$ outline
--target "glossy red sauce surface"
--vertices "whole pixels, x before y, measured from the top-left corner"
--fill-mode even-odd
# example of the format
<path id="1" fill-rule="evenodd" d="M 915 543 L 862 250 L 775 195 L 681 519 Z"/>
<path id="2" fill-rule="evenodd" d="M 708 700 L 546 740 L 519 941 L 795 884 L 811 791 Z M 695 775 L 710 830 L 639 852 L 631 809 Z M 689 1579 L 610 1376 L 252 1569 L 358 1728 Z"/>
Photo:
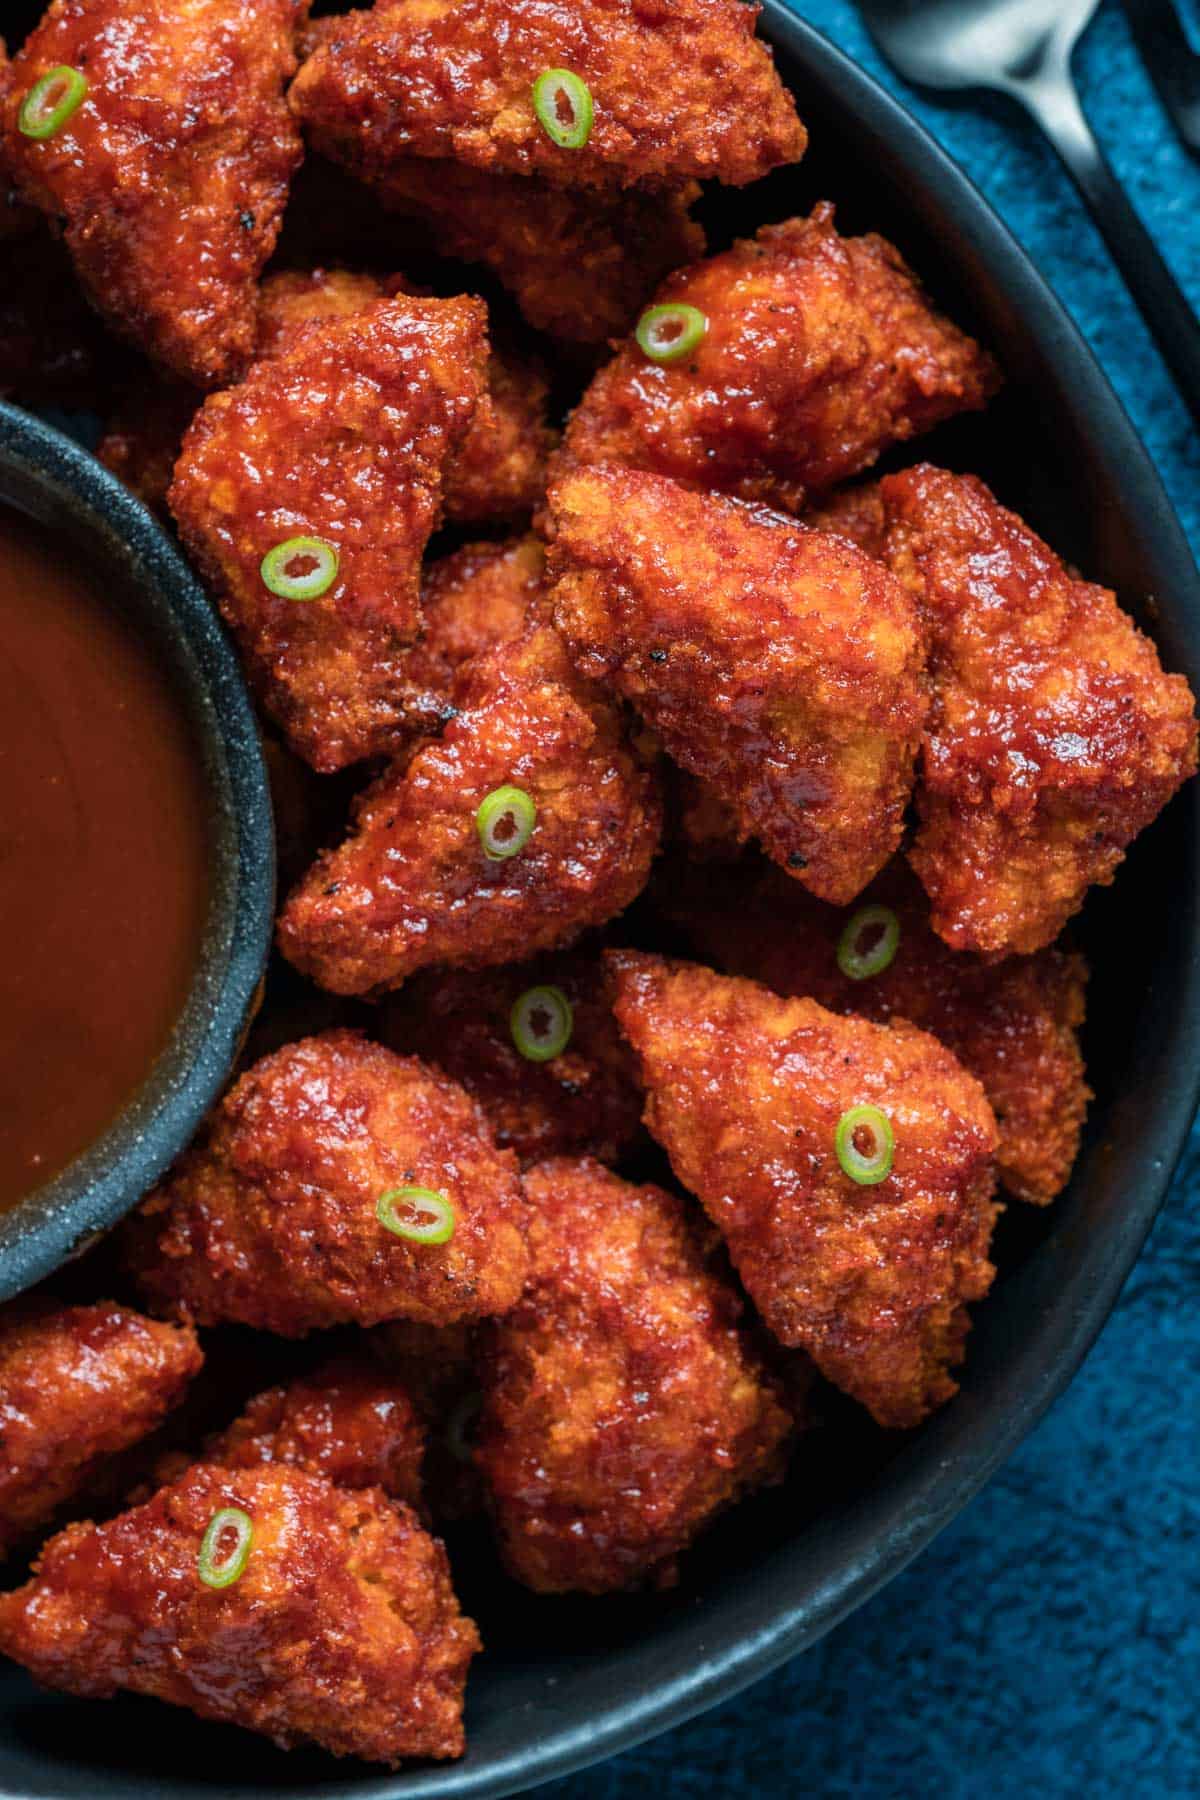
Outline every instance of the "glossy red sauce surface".
<path id="1" fill-rule="evenodd" d="M 59 1171 L 106 1127 L 147 1075 L 183 1006 L 196 962 L 208 904 L 208 838 L 202 770 L 187 721 L 154 657 L 59 536 L 0 505 L 0 1207 L 8 1206 Z"/>

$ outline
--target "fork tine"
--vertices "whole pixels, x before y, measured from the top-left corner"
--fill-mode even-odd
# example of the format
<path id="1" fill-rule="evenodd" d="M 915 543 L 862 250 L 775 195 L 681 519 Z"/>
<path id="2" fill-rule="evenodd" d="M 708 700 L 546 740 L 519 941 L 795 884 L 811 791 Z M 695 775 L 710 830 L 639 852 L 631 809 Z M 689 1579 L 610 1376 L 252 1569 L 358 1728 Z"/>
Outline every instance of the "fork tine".
<path id="1" fill-rule="evenodd" d="M 1179 136 L 1187 149 L 1200 158 L 1200 56 L 1190 43 L 1174 0 L 1125 0 L 1125 9 L 1137 47 Z"/>

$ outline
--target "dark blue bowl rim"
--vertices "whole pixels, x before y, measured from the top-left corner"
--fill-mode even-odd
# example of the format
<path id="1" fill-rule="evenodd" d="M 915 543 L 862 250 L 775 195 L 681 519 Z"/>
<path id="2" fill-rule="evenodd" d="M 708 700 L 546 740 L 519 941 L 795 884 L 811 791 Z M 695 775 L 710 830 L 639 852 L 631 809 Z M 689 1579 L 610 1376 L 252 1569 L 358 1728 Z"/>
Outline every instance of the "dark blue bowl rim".
<path id="1" fill-rule="evenodd" d="M 234 650 L 200 584 L 167 534 L 140 501 L 73 439 L 20 408 L 0 401 L 0 457 L 35 485 L 58 495 L 93 530 L 118 543 L 129 559 L 131 581 L 169 606 L 172 633 L 183 647 L 206 719 L 204 748 L 225 840 L 219 887 L 197 972 L 174 1037 L 146 1084 L 160 1083 L 152 1111 L 135 1096 L 92 1149 L 0 1220 L 1 1291 L 6 1295 L 26 1289 L 127 1213 L 187 1143 L 225 1081 L 251 1015 L 272 940 L 275 891 L 274 835 L 269 787 L 257 723 Z"/>
<path id="2" fill-rule="evenodd" d="M 714 1643 L 698 1641 L 695 1664 L 686 1673 L 616 1698 L 609 1711 L 545 1730 L 529 1720 L 537 1743 L 505 1758 L 385 1777 L 271 1788 L 278 1800 L 319 1800 L 357 1792 L 366 1800 L 480 1800 L 525 1791 L 617 1754 L 729 1698 L 820 1638 L 900 1572 L 987 1482 L 1068 1385 L 1106 1321 L 1165 1197 L 1200 1097 L 1200 965 L 1193 955 L 1186 970 L 1188 1022 L 1179 1034 L 1176 1084 L 1147 1101 L 1145 1172 L 1120 1223 L 1090 1260 L 1086 1290 L 1035 1323 L 1005 1372 L 1004 1399 L 958 1433 L 949 1457 L 922 1456 L 917 1441 L 880 1490 L 813 1532 L 812 1577 L 781 1597 L 774 1615 Z M 871 137 L 885 142 L 922 171 L 923 185 L 935 194 L 939 216 L 1005 290 L 1019 313 L 1038 316 L 1041 341 L 1054 350 L 1077 417 L 1085 420 L 1109 476 L 1155 533 L 1160 586 L 1188 616 L 1192 640 L 1200 646 L 1200 580 L 1187 540 L 1153 463 L 1088 345 L 1034 264 L 973 183 L 908 111 L 822 33 L 795 15 L 784 0 L 762 0 L 761 33 L 801 67 L 818 67 Z"/>

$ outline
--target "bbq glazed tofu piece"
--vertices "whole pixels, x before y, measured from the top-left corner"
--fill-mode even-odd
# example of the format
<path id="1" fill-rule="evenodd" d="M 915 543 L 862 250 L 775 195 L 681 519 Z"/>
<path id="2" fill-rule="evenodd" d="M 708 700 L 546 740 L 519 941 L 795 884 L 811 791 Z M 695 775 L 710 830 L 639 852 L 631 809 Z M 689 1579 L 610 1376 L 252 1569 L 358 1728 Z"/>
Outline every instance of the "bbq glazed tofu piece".
<path id="1" fill-rule="evenodd" d="M 458 446 L 449 453 L 444 470 L 443 507 L 447 522 L 465 524 L 513 520 L 529 514 L 544 492 L 547 462 L 557 437 L 547 423 L 548 377 L 536 359 L 493 343 L 489 349 L 485 387 Z M 257 355 L 266 357 L 286 351 L 306 328 L 327 318 L 356 316 L 378 299 L 415 293 L 402 276 L 382 277 L 353 269 L 286 270 L 268 277 L 261 286 Z"/>
<path id="2" fill-rule="evenodd" d="M 0 1317 L 0 1557 L 53 1518 L 58 1508 L 82 1492 L 108 1459 L 146 1438 L 181 1399 L 203 1360 L 191 1323 L 163 1324 L 113 1302 L 58 1307 L 21 1300 L 6 1307 Z"/>
<path id="3" fill-rule="evenodd" d="M 545 551 L 539 539 L 530 534 L 509 539 L 472 542 L 424 565 L 421 599 L 424 621 L 423 637 L 410 654 L 410 675 L 420 686 L 450 696 L 455 686 L 459 670 L 473 658 L 522 639 L 531 613 L 540 603 L 545 563 Z"/>
<path id="4" fill-rule="evenodd" d="M 611 701 L 577 675 L 555 631 L 535 619 L 522 639 L 475 658 L 461 672 L 454 694 L 459 713 L 442 734 L 387 770 L 360 797 L 349 838 L 338 848 L 324 853 L 285 903 L 276 937 L 284 957 L 319 985 L 340 994 L 381 995 L 429 965 L 487 968 L 564 946 L 623 911 L 644 888 L 659 840 L 662 812 L 657 776 L 626 738 L 623 721 Z"/>
<path id="5" fill-rule="evenodd" d="M 807 137 L 765 45 L 754 36 L 758 7 L 738 0 L 662 0 L 650 10 L 639 0 L 579 0 L 569 9 L 548 9 L 533 0 L 377 0 L 375 7 L 324 23 L 290 91 L 292 110 L 320 146 L 345 141 L 368 166 L 385 172 L 395 160 L 410 157 L 449 159 L 488 173 L 533 176 L 567 187 L 663 186 L 700 178 L 742 186 L 803 155 Z"/>
<path id="6" fill-rule="evenodd" d="M 967 1305 L 987 1293 L 994 1271 L 987 1254 L 994 1221 L 996 1124 L 980 1085 L 935 1038 L 901 1021 L 888 1026 L 833 1014 L 810 999 L 783 999 L 753 982 L 631 951 L 610 953 L 618 1022 L 640 1059 L 647 1092 L 646 1124 L 668 1154 L 678 1180 L 699 1198 L 726 1241 L 733 1264 L 767 1328 L 786 1346 L 804 1349 L 827 1379 L 864 1405 L 882 1427 L 912 1427 L 957 1391 L 950 1370 L 962 1360 L 969 1323 Z"/>
<path id="7" fill-rule="evenodd" d="M 917 792 L 919 825 L 909 857 L 930 898 L 933 929 L 954 948 L 992 955 L 1031 954 L 1053 941 L 1094 884 L 1109 884 L 1128 847 L 1197 768 L 1195 701 L 1183 676 L 1164 674 L 1155 648 L 1107 590 L 1074 575 L 1019 517 L 1003 508 L 981 481 L 924 465 L 884 479 L 881 490 L 887 517 L 886 561 L 930 621 L 933 700 Z"/>
<path id="8" fill-rule="evenodd" d="M 602 1593 L 674 1580 L 676 1559 L 718 1512 L 778 1473 L 793 1421 L 739 1327 L 741 1303 L 731 1284 L 713 1270 L 686 1202 L 656 1186 L 632 1186 L 590 1159 L 548 1161 L 528 1173 L 533 1271 L 520 1305 L 488 1335 L 477 1460 L 485 1477 L 504 1561 L 512 1575 L 535 1591 Z"/>
<path id="9" fill-rule="evenodd" d="M 420 558 L 442 514 L 444 467 L 469 425 L 484 386 L 487 349 L 485 309 L 480 301 L 392 298 L 304 330 L 287 349 L 254 365 L 243 384 L 208 399 L 187 431 L 168 500 L 186 546 L 218 597 L 260 702 L 297 754 L 324 773 L 395 748 L 408 732 L 437 722 L 439 708 L 407 679 L 405 654 L 420 632 Z"/>
<path id="10" fill-rule="evenodd" d="M 421 973 L 386 1003 L 380 1034 L 399 1052 L 420 1049 L 479 1101 L 499 1146 L 514 1150 L 524 1163 L 587 1152 L 602 1162 L 615 1162 L 639 1137 L 642 1101 L 636 1061 L 617 1030 L 598 950 L 580 948 L 490 970 L 443 969 Z"/>
<path id="11" fill-rule="evenodd" d="M 567 426 L 561 455 L 565 465 L 619 463 L 794 511 L 815 494 L 870 466 L 889 445 L 912 438 L 958 412 L 981 409 L 999 385 L 997 367 L 975 342 L 934 309 L 895 247 L 876 235 L 844 239 L 835 229 L 833 207 L 822 202 L 810 216 L 763 227 L 755 238 L 670 275 L 657 292 L 639 335 L 650 332 L 650 354 L 633 335 L 595 376 Z"/>
<path id="12" fill-rule="evenodd" d="M 455 162 L 403 157 L 378 168 L 371 159 L 369 146 L 315 134 L 319 145 L 371 189 L 381 206 L 421 227 L 440 255 L 486 267 L 512 296 L 528 324 L 570 346 L 603 346 L 632 327 L 638 311 L 667 272 L 704 254 L 705 234 L 689 213 L 701 190 L 695 182 L 667 189 L 604 192 L 562 188 L 539 178 L 490 174 Z"/>
<path id="13" fill-rule="evenodd" d="M 916 607 L 897 580 L 841 538 L 809 531 L 789 518 L 724 496 L 693 491 L 658 475 L 617 467 L 596 467 L 562 475 L 547 497 L 553 532 L 547 569 L 555 620 L 585 675 L 608 682 L 636 707 L 677 764 L 708 783 L 733 814 L 741 835 L 758 837 L 769 855 L 814 892 L 836 904 L 853 899 L 898 847 L 926 708 L 921 678 L 926 644 Z"/>
<path id="14" fill-rule="evenodd" d="M 173 1480 L 195 1461 L 228 1469 L 254 1469 L 269 1465 L 282 1465 L 325 1478 L 336 1486 L 352 1490 L 376 1488 L 420 1512 L 422 1504 L 422 1464 L 425 1451 L 425 1426 L 409 1394 L 372 1356 L 348 1353 L 331 1359 L 312 1372 L 253 1396 L 236 1419 L 224 1430 L 207 1438 L 200 1453 L 170 1452 L 158 1464 L 159 1486 Z"/>
<path id="15" fill-rule="evenodd" d="M 160 1310 L 186 1310 L 201 1323 L 236 1322 L 290 1337 L 343 1322 L 368 1325 L 399 1316 L 438 1324 L 508 1310 L 521 1291 L 527 1268 L 524 1204 L 514 1157 L 496 1148 L 476 1102 L 442 1073 L 342 1028 L 302 1041 L 264 1058 L 240 1078 L 214 1111 L 197 1140 L 126 1228 L 126 1259 L 143 1294 Z"/>
<path id="16" fill-rule="evenodd" d="M 898 859 L 849 907 L 836 909 L 814 899 L 766 863 L 673 871 L 658 886 L 663 912 L 684 931 L 695 954 L 726 973 L 755 979 L 783 997 L 809 997 L 835 1013 L 850 1013 L 883 1024 L 902 1019 L 931 1033 L 980 1081 L 997 1121 L 999 1177 L 1008 1194 L 1035 1205 L 1049 1204 L 1066 1184 L 1075 1160 L 1090 1095 L 1078 1038 L 1085 1014 L 1087 967 L 1081 954 L 1053 946 L 1029 956 L 993 961 L 951 950 L 930 928 L 928 902 L 911 872 Z"/>
<path id="17" fill-rule="evenodd" d="M 463 1753 L 462 1698 L 467 1668 L 480 1643 L 477 1630 L 458 1608 L 444 1551 L 407 1508 L 372 1488 L 352 1493 L 320 1477 L 280 1465 L 235 1469 L 198 1463 L 147 1502 L 105 1523 L 72 1525 L 45 1545 L 31 1581 L 0 1597 L 0 1650 L 27 1668 L 41 1684 L 85 1698 L 106 1698 L 124 1689 L 261 1733 L 283 1748 L 315 1744 L 333 1753 L 394 1765 L 408 1757 L 451 1758 Z"/>
<path id="18" fill-rule="evenodd" d="M 302 157 L 299 132 L 283 94 L 295 67 L 294 36 L 307 10 L 306 0 L 56 0 L 14 59 L 1 114 L 3 155 L 22 195 L 60 225 L 79 278 L 93 304 L 115 330 L 181 379 L 209 389 L 237 378 L 254 350 L 257 278 L 276 242 L 290 180 Z"/>

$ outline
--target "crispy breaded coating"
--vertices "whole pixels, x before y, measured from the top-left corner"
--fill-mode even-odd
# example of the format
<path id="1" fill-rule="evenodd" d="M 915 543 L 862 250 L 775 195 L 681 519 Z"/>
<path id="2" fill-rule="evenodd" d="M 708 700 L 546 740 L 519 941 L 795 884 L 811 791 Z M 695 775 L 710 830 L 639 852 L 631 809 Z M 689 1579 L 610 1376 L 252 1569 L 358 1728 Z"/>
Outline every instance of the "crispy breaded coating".
<path id="1" fill-rule="evenodd" d="M 567 187 L 660 186 L 696 178 L 743 185 L 803 155 L 807 136 L 773 67 L 770 50 L 754 36 L 758 4 L 726 0 L 578 0 L 570 9 L 545 7 L 531 0 L 378 0 L 373 8 L 322 25 L 319 41 L 293 83 L 289 103 L 319 144 L 346 142 L 375 169 L 410 156 L 453 160 L 481 171 L 540 177 Z M 586 84 L 594 107 L 590 131 L 582 147 L 563 148 L 538 120 L 532 87 L 541 72 L 564 69 Z"/>
<path id="2" fill-rule="evenodd" d="M 200 1323 L 237 1322 L 291 1337 L 338 1323 L 370 1324 L 402 1316 L 439 1324 L 506 1310 L 520 1293 L 527 1267 L 522 1193 L 511 1153 L 497 1151 L 478 1107 L 455 1082 L 414 1058 L 401 1057 L 350 1030 L 332 1030 L 267 1056 L 243 1075 L 216 1108 L 198 1139 L 126 1228 L 127 1259 L 142 1291 L 158 1307 L 189 1310 Z M 454 1209 L 453 1234 L 445 1243 L 412 1241 L 389 1230 L 376 1211 L 383 1196 L 416 1186 L 443 1195 Z"/>
<path id="3" fill-rule="evenodd" d="M 719 1511 L 778 1473 L 791 1419 L 739 1327 L 741 1303 L 731 1284 L 712 1270 L 685 1202 L 656 1186 L 632 1186 L 588 1158 L 541 1163 L 527 1175 L 533 1272 L 520 1305 L 489 1335 L 483 1369 L 484 1402 L 477 1459 L 486 1479 L 505 1564 L 519 1581 L 541 1593 L 577 1590 L 595 1594 L 674 1579 L 676 1558 Z"/>
<path id="4" fill-rule="evenodd" d="M 324 1478 L 346 1489 L 376 1488 L 418 1510 L 422 1504 L 421 1469 L 425 1446 L 425 1428 L 408 1393 L 373 1358 L 346 1354 L 334 1358 L 310 1374 L 255 1395 L 227 1429 L 208 1438 L 196 1459 L 174 1454 L 161 1465 L 173 1480 L 194 1460 L 233 1470 L 280 1463 Z"/>
<path id="5" fill-rule="evenodd" d="M 698 955 L 727 973 L 756 979 L 782 996 L 810 997 L 834 1012 L 851 1013 L 883 1023 L 902 1018 L 937 1037 L 980 1082 L 999 1124 L 998 1173 L 1007 1192 L 1034 1204 L 1048 1204 L 1065 1185 L 1076 1156 L 1089 1095 L 1078 1036 L 1084 1018 L 1087 968 L 1081 955 L 1057 947 L 995 963 L 950 949 L 930 928 L 928 903 L 912 873 L 898 859 L 848 908 L 832 908 L 804 893 L 767 864 L 671 871 L 660 884 L 665 915 L 684 929 Z M 838 944 L 863 907 L 889 908 L 900 926 L 895 958 L 880 973 L 853 979 L 839 967 Z M 863 927 L 863 948 L 879 943 L 880 927 Z"/>
<path id="6" fill-rule="evenodd" d="M 29 1583 L 0 1597 L 0 1648 L 47 1686 L 87 1698 L 105 1698 L 123 1688 L 262 1733 L 284 1748 L 313 1743 L 333 1753 L 395 1765 L 404 1757 L 456 1757 L 463 1751 L 462 1691 L 479 1633 L 457 1606 L 444 1549 L 422 1530 L 411 1511 L 374 1488 L 352 1493 L 314 1475 L 280 1465 L 237 1470 L 199 1463 L 149 1501 L 103 1524 L 75 1524 L 48 1542 Z M 253 1534 L 244 1570 L 229 1587 L 210 1588 L 198 1576 L 198 1559 L 206 1529 L 225 1508 L 248 1514 Z M 228 1555 L 232 1534 L 218 1541 L 217 1556 Z"/>
<path id="7" fill-rule="evenodd" d="M 820 896 L 836 902 L 852 899 L 898 847 L 926 705 L 920 684 L 924 646 L 916 608 L 888 572 L 838 537 L 808 531 L 789 519 L 720 495 L 703 494 L 656 475 L 614 466 L 565 473 L 549 490 L 554 532 L 548 567 L 555 618 L 586 675 L 606 680 L 637 707 L 678 764 L 711 784 L 746 834 L 758 836 L 769 854 Z"/>
<path id="8" fill-rule="evenodd" d="M 700 194 L 698 184 L 653 191 L 626 190 L 611 194 L 561 188 L 536 178 L 490 174 L 449 161 L 399 159 L 380 170 L 370 160 L 369 147 L 317 135 L 322 147 L 368 184 L 384 208 L 425 225 L 434 248 L 446 256 L 486 266 L 509 292 L 530 325 L 570 344 L 601 345 L 630 328 L 641 306 L 667 272 L 704 254 L 705 236 L 688 211 Z"/>
<path id="9" fill-rule="evenodd" d="M 487 389 L 474 420 L 448 467 L 446 477 L 445 511 L 448 522 L 464 525 L 519 519 L 529 516 L 544 494 L 550 455 L 559 437 L 546 421 L 550 381 L 542 363 L 509 349 L 493 350 L 489 360 Z"/>
<path id="10" fill-rule="evenodd" d="M 880 482 L 876 480 L 851 486 L 825 496 L 820 501 L 803 511 L 803 522 L 812 528 L 844 536 L 867 554 L 879 560 L 885 560 L 887 521 Z"/>
<path id="11" fill-rule="evenodd" d="M 187 433 L 168 499 L 186 546 L 217 592 L 263 709 L 280 725 L 294 751 L 323 773 L 393 748 L 416 723 L 429 724 L 437 712 L 407 679 L 404 653 L 420 632 L 420 556 L 440 517 L 444 463 L 466 430 L 482 389 L 486 354 L 486 314 L 480 301 L 392 298 L 304 330 L 289 348 L 255 365 L 242 385 L 207 399 Z M 333 545 L 339 558 L 335 581 L 321 597 L 302 601 L 276 596 L 265 585 L 259 566 L 268 550 L 293 537 L 313 537 Z"/>
<path id="12" fill-rule="evenodd" d="M 294 35 L 308 0 L 56 0 L 13 61 L 10 89 L 2 109 L 4 154 L 24 196 L 62 225 L 76 270 L 92 302 L 113 327 L 178 376 L 203 388 L 236 379 L 254 349 L 256 278 L 274 247 L 291 177 L 301 158 L 300 138 L 282 91 L 295 68 Z M 18 129 L 19 107 L 35 81 L 60 64 L 85 72 L 88 92 L 75 112 L 47 140 L 29 138 Z"/>
<path id="13" fill-rule="evenodd" d="M 642 1099 L 636 1062 L 617 1030 L 598 953 L 577 949 L 487 971 L 452 969 L 429 971 L 413 979 L 387 1005 L 381 1026 L 383 1038 L 398 1051 L 421 1052 L 466 1088 L 481 1105 L 498 1144 L 514 1150 L 524 1163 L 586 1152 L 605 1162 L 615 1161 L 639 1136 Z M 565 997 L 572 1014 L 570 1041 L 560 1053 L 547 1061 L 531 1060 L 518 1049 L 511 1022 L 514 1005 L 528 990 L 553 986 Z"/>
<path id="14" fill-rule="evenodd" d="M 408 1320 L 398 1320 L 376 1327 L 370 1334 L 370 1347 L 392 1377 L 403 1384 L 423 1422 L 427 1438 L 421 1483 L 426 1510 L 435 1521 L 449 1523 L 477 1517 L 484 1511 L 484 1487 L 472 1453 L 481 1402 L 479 1379 L 480 1339 L 487 1327 L 475 1321 L 435 1327 Z"/>
<path id="15" fill-rule="evenodd" d="M 450 695 L 461 667 L 475 657 L 522 638 L 530 610 L 540 595 L 546 554 L 540 541 L 532 534 L 501 541 L 487 540 L 468 544 L 425 565 L 420 596 L 425 623 L 422 638 L 409 655 L 410 677 L 424 688 Z"/>
<path id="16" fill-rule="evenodd" d="M 1001 507 L 981 481 L 924 465 L 884 479 L 888 564 L 928 614 L 934 696 L 917 795 L 920 825 L 909 857 L 931 899 L 933 928 L 955 948 L 994 954 L 1029 953 L 1051 942 L 1083 902 L 1089 885 L 1110 883 L 1126 849 L 1197 767 L 1197 729 L 1193 696 L 1183 676 L 1164 674 L 1155 648 L 1105 589 L 1074 576 L 1020 518 Z"/>
<path id="17" fill-rule="evenodd" d="M 557 437 L 545 420 L 549 382 L 542 367 L 532 358 L 492 346 L 488 360 L 486 385 L 459 445 L 448 455 L 443 478 L 444 515 L 449 522 L 474 523 L 512 519 L 530 513 L 544 491 L 547 461 Z M 402 276 L 383 278 L 358 271 L 319 268 L 273 274 L 263 283 L 260 296 L 258 355 L 276 355 L 294 343 L 300 331 L 327 317 L 352 317 L 380 298 L 416 292 Z"/>
<path id="18" fill-rule="evenodd" d="M 19 1301 L 0 1313 L 0 1558 L 35 1529 L 46 1524 L 61 1505 L 83 1489 L 105 1460 L 145 1438 L 178 1402 L 203 1361 L 193 1328 L 159 1323 L 112 1301 L 58 1308 Z"/>
<path id="19" fill-rule="evenodd" d="M 534 621 L 523 638 L 472 660 L 461 672 L 454 696 L 461 711 L 440 737 L 391 767 L 368 788 L 358 803 L 351 834 L 341 847 L 320 857 L 284 906 L 276 937 L 281 951 L 295 967 L 335 993 L 376 994 L 398 986 L 418 969 L 445 963 L 480 969 L 566 945 L 627 907 L 645 885 L 659 839 L 662 813 L 657 780 L 626 740 L 620 715 L 604 696 L 577 676 L 555 631 Z M 484 850 L 475 817 L 488 795 L 511 785 L 525 792 L 537 811 L 528 843 L 515 855 L 494 861 Z"/>
<path id="20" fill-rule="evenodd" d="M 890 1027 L 832 1014 L 810 999 L 782 999 L 753 982 L 635 952 L 612 952 L 616 1018 L 640 1058 L 648 1095 L 646 1122 L 669 1155 L 677 1177 L 699 1198 L 724 1236 L 735 1267 L 766 1325 L 783 1344 L 805 1349 L 826 1378 L 864 1404 L 884 1427 L 911 1427 L 957 1391 L 949 1369 L 961 1360 L 968 1326 L 967 1303 L 985 1295 L 995 1271 L 986 1257 L 994 1219 L 996 1125 L 981 1087 L 932 1036 L 899 1021 Z M 839 1118 L 861 1104 L 884 1110 L 895 1133 L 891 1172 L 874 1186 L 859 1185 L 842 1171 L 834 1146 Z"/>
<path id="21" fill-rule="evenodd" d="M 841 238 L 834 227 L 832 206 L 823 202 L 810 216 L 763 227 L 755 238 L 667 277 L 654 304 L 687 304 L 703 314 L 708 329 L 696 349 L 677 362 L 655 363 L 630 337 L 594 378 L 567 426 L 562 454 L 565 463 L 621 463 L 796 511 L 810 492 L 823 490 L 869 466 L 888 445 L 911 438 L 957 412 L 983 407 L 999 383 L 995 365 L 977 344 L 934 310 L 896 249 L 879 236 Z"/>

